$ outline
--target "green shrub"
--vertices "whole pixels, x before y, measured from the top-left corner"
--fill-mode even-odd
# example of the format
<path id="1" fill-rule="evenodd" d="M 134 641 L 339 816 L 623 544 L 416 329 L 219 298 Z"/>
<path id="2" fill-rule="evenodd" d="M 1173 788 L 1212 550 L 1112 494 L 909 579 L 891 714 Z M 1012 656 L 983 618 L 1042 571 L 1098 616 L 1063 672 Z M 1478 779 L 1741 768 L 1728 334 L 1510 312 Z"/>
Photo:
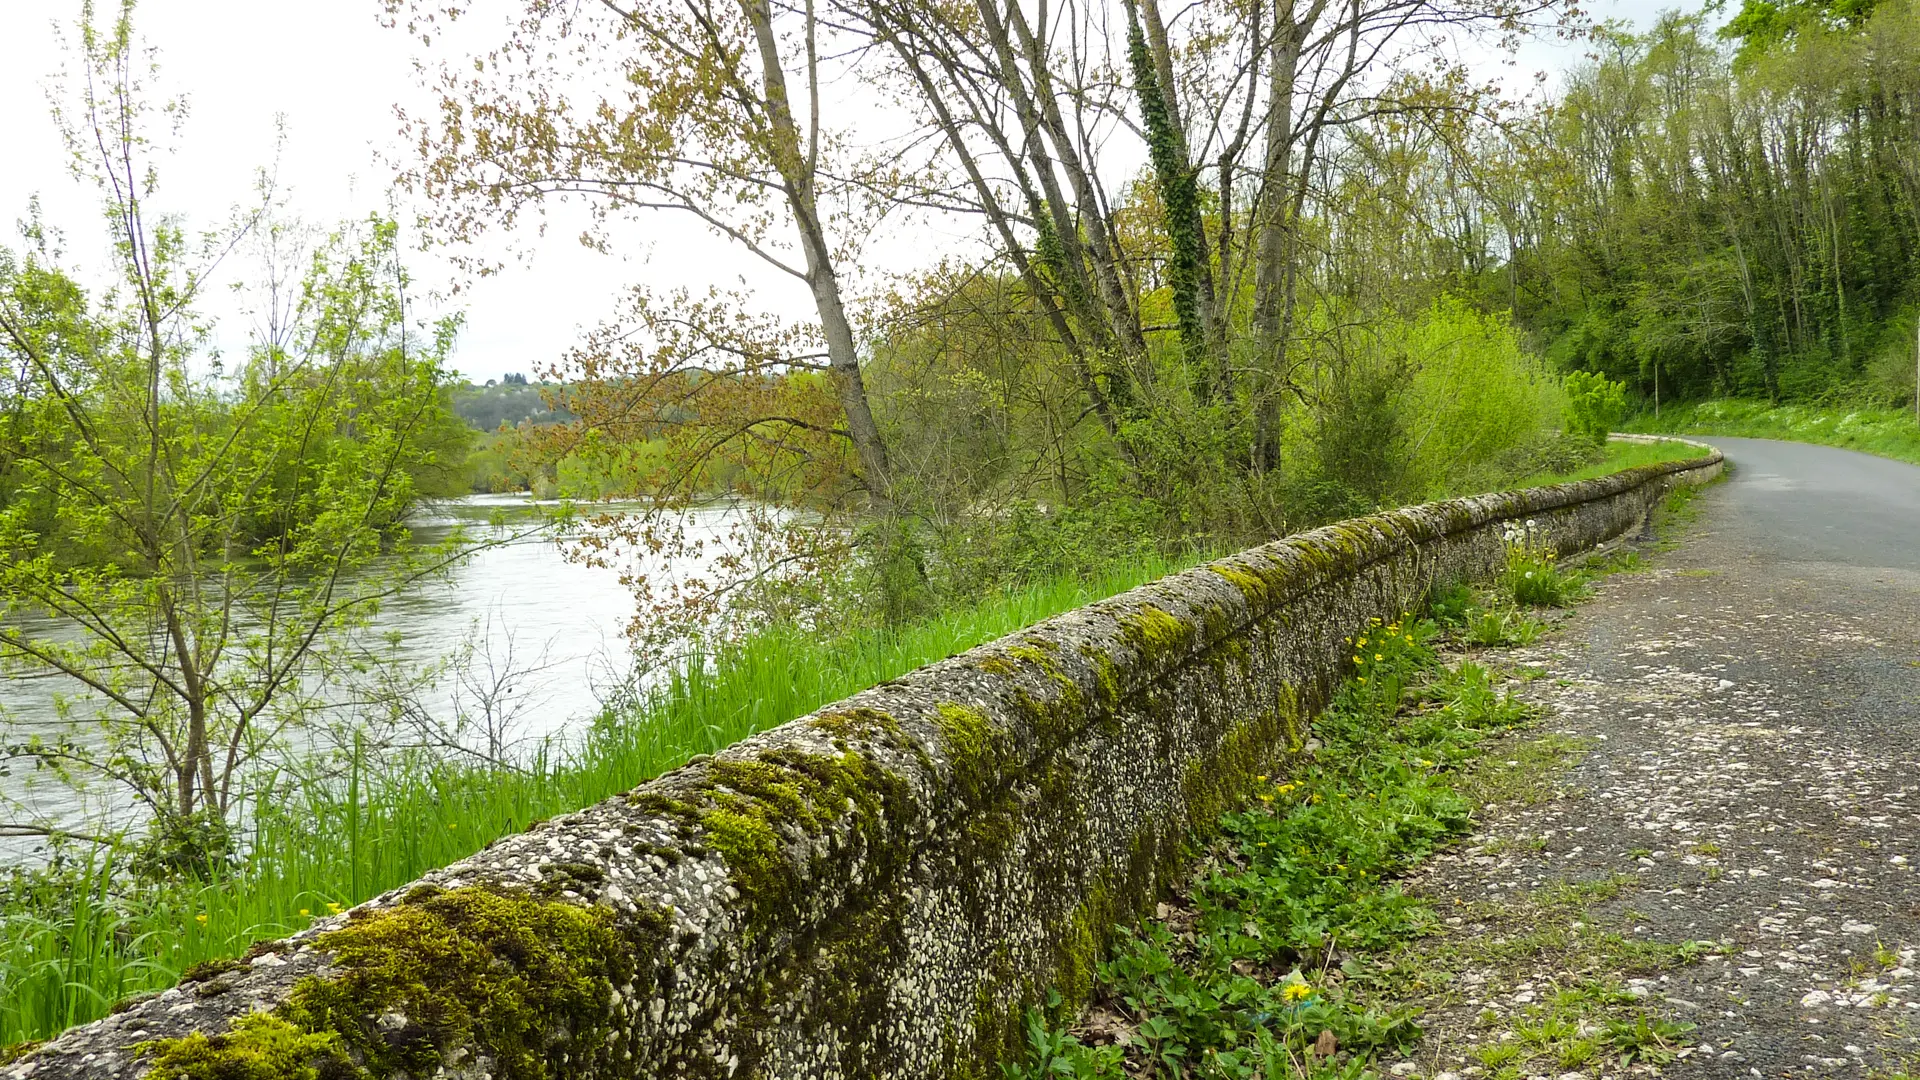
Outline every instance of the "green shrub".
<path id="1" fill-rule="evenodd" d="M 1476 607 L 1476 599 L 1472 588 L 1463 583 L 1455 583 L 1442 588 L 1436 588 L 1431 594 L 1427 602 L 1427 612 L 1436 622 L 1446 626 L 1463 626 Z"/>
<path id="2" fill-rule="evenodd" d="M 1571 433 L 1583 436 L 1596 443 L 1603 443 L 1625 415 L 1627 406 L 1624 383 L 1614 381 L 1597 372 L 1574 371 L 1567 374 L 1563 381 L 1566 397 L 1566 428 Z"/>

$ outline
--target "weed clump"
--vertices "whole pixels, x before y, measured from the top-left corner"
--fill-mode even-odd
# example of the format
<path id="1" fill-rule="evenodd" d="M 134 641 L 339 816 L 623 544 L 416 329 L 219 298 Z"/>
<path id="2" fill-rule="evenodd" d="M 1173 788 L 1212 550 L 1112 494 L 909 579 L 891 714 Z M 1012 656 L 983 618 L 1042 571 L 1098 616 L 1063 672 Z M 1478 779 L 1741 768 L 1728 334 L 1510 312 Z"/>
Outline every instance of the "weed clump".
<path id="1" fill-rule="evenodd" d="M 1504 531 L 1505 564 L 1497 580 L 1500 589 L 1514 604 L 1527 607 L 1564 607 L 1585 596 L 1585 583 L 1581 576 L 1562 571 L 1558 565 L 1558 556 L 1545 531 L 1535 520 L 1529 519 L 1523 524 L 1509 524 Z"/>
<path id="2" fill-rule="evenodd" d="M 1448 632 L 1461 644 L 1480 648 L 1525 646 L 1538 639 L 1547 629 L 1546 623 L 1526 610 L 1515 606 L 1501 592 L 1482 596 L 1466 585 L 1456 585 L 1436 593 L 1429 601 L 1429 611 L 1435 623 Z"/>

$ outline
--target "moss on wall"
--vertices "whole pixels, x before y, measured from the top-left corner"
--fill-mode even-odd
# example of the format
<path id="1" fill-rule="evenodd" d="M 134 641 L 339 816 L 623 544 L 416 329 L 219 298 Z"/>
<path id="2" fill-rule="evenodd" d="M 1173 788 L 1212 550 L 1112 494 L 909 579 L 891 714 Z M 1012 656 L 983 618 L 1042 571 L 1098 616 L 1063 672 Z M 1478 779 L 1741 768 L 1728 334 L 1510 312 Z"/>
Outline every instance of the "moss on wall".
<path id="1" fill-rule="evenodd" d="M 156 1041 L 142 1045 L 156 1080 L 261 1080 L 271 1077 L 320 1080 L 426 1074 L 477 1055 L 489 1059 L 491 1074 L 515 1080 L 581 1075 L 593 1060 L 605 1057 L 618 1020 L 616 988 L 644 994 L 652 989 L 651 967 L 638 964 L 636 957 L 652 958 L 667 938 L 668 922 L 658 912 L 617 928 L 611 910 L 477 888 L 444 891 L 423 887 L 392 908 L 370 911 L 319 937 L 315 947 L 331 955 L 331 973 L 302 979 L 277 1009 L 240 1017 L 227 1032 Z"/>

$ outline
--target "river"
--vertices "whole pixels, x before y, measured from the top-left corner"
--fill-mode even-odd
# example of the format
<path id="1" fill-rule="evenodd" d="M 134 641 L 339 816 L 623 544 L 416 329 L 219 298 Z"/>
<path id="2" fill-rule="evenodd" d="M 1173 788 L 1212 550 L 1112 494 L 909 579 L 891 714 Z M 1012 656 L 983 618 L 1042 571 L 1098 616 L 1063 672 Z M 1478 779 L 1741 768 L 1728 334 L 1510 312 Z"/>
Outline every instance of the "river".
<path id="1" fill-rule="evenodd" d="M 457 712 L 492 714 L 504 729 L 496 733 L 518 747 L 547 737 L 565 738 L 594 717 L 607 690 L 634 674 L 624 630 L 636 607 L 617 570 L 572 562 L 551 534 L 483 549 L 439 579 L 386 600 L 373 631 L 391 636 L 402 664 L 418 668 L 464 655 L 465 679 L 450 671 L 416 695 L 420 712 L 446 727 Z M 11 677 L 0 681 L 0 721 L 8 744 L 37 733 L 48 739 L 68 732 L 86 740 L 88 725 L 64 721 L 59 699 L 69 698 L 67 716 L 85 716 L 88 708 L 75 683 L 56 679 Z M 417 543 L 434 544 L 463 527 L 470 539 L 508 537 L 549 507 L 517 495 L 479 495 L 436 505 L 409 522 Z M 0 794 L 74 829 L 99 812 L 124 812 L 128 806 L 110 790 L 97 790 L 84 799 L 67 786 L 17 765 L 0 779 Z M 685 520 L 690 534 L 706 541 L 710 553 L 721 545 L 739 510 L 725 505 L 689 511 Z M 0 861 L 30 856 L 37 840 L 0 839 Z M 646 566 L 647 571 L 698 572 L 704 560 Z M 462 740 L 485 750 L 485 724 Z M 43 621 L 33 632 L 60 634 L 60 627 Z"/>

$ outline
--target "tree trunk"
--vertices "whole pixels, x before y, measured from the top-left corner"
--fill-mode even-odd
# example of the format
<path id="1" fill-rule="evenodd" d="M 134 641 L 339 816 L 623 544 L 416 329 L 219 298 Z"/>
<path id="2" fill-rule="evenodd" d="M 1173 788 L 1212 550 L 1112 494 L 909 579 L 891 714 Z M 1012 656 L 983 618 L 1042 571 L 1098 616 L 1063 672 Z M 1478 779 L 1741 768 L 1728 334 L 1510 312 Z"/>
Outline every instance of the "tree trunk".
<path id="1" fill-rule="evenodd" d="M 741 10 L 753 28 L 760 55 L 773 158 L 782 178 L 784 190 L 799 231 L 810 287 L 828 351 L 829 379 L 847 421 L 847 433 L 856 450 L 867 492 L 876 503 L 887 506 L 893 499 L 891 471 L 887 451 L 872 413 L 860 370 L 857 348 L 815 199 L 813 156 L 803 151 L 772 22 L 772 13 L 765 0 L 741 0 Z"/>
<path id="2" fill-rule="evenodd" d="M 1270 62 L 1266 149 L 1255 215 L 1255 290 L 1252 320 L 1254 352 L 1263 385 L 1256 387 L 1257 405 L 1253 468 L 1263 472 L 1279 466 L 1279 380 L 1284 377 L 1286 344 L 1282 326 L 1286 297 L 1291 291 L 1292 230 L 1291 209 L 1294 86 L 1300 55 L 1300 28 L 1294 19 L 1294 0 L 1280 0 L 1276 12 Z"/>

